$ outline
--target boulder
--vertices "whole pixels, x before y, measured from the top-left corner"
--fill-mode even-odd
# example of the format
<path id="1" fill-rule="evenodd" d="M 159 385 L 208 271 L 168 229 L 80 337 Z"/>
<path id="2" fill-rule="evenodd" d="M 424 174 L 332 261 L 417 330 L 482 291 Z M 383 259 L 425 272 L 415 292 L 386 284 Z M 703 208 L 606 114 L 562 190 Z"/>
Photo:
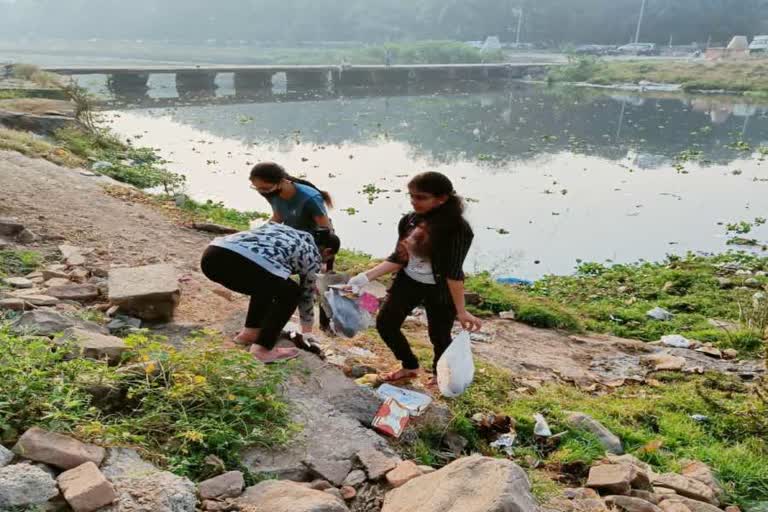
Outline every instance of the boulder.
<path id="1" fill-rule="evenodd" d="M 101 332 L 105 330 L 97 324 L 67 317 L 55 309 L 51 308 L 42 308 L 26 312 L 10 325 L 14 332 L 25 334 L 34 334 L 42 336 L 51 336 L 64 331 L 69 328 L 77 326 L 86 329 Z"/>
<path id="2" fill-rule="evenodd" d="M 367 448 L 357 453 L 357 458 L 365 469 L 370 480 L 377 480 L 396 467 L 399 461 L 397 459 L 390 457 L 375 449 L 371 448 Z"/>
<path id="3" fill-rule="evenodd" d="M 20 298 L 6 298 L 4 299 L 0 299 L 0 310 L 23 311 L 27 308 L 27 302 Z"/>
<path id="4" fill-rule="evenodd" d="M 169 472 L 156 470 L 148 476 L 135 478 L 125 477 L 120 477 L 112 479 L 118 498 L 116 504 L 102 510 L 106 512 L 196 512 L 197 501 L 195 485 L 187 478 L 180 477 Z"/>
<path id="5" fill-rule="evenodd" d="M 670 473 L 664 473 L 655 477 L 652 484 L 657 487 L 663 487 L 671 489 L 680 495 L 694 500 L 706 502 L 715 505 L 719 504 L 716 492 L 705 484 L 693 478 L 681 475 Z"/>
<path id="6" fill-rule="evenodd" d="M 47 307 L 54 306 L 60 302 L 57 298 L 51 296 L 39 294 L 25 294 L 22 296 L 17 297 L 21 299 L 26 303 L 38 307 Z"/>
<path id="7" fill-rule="evenodd" d="M 601 444 L 608 452 L 619 455 L 624 453 L 623 447 L 620 439 L 614 434 L 599 422 L 590 416 L 586 414 L 578 412 L 574 412 L 569 415 L 566 421 L 572 427 L 590 432 L 598 438 Z"/>
<path id="8" fill-rule="evenodd" d="M 56 342 L 61 344 L 66 343 L 72 343 L 76 346 L 80 356 L 88 358 L 100 360 L 105 359 L 111 363 L 119 362 L 123 354 L 128 348 L 122 339 L 114 336 L 102 334 L 84 329 L 74 327 L 66 330 L 61 338 L 57 338 Z"/>
<path id="9" fill-rule="evenodd" d="M 409 481 L 422 475 L 422 473 L 418 466 L 412 461 L 404 461 L 400 463 L 392 470 L 386 474 L 386 480 L 394 488 L 400 487 Z"/>
<path id="10" fill-rule="evenodd" d="M 311 459 L 305 462 L 310 471 L 322 478 L 330 482 L 335 486 L 341 486 L 352 469 L 352 463 L 348 460 L 323 460 Z"/>
<path id="11" fill-rule="evenodd" d="M 474 455 L 470 457 L 460 459 L 433 473 L 416 478 L 387 494 L 382 512 L 536 512 L 538 507 L 530 491 L 530 484 L 524 471 L 511 461 Z"/>
<path id="12" fill-rule="evenodd" d="M 90 461 L 100 466 L 105 454 L 105 450 L 99 446 L 83 443 L 73 438 L 63 435 L 46 431 L 37 427 L 32 427 L 24 433 L 13 448 L 15 453 L 27 459 L 45 463 L 63 469 L 71 469 Z"/>
<path id="13" fill-rule="evenodd" d="M 20 223 L 15 219 L 7 218 L 0 218 L 0 236 L 10 237 L 14 237 L 20 233 L 25 229 L 24 225 Z"/>
<path id="14" fill-rule="evenodd" d="M 357 492 L 355 488 L 351 486 L 344 486 L 340 488 L 340 492 L 342 497 L 346 502 L 355 498 L 357 494 Z"/>
<path id="15" fill-rule="evenodd" d="M 88 462 L 77 467 L 64 472 L 58 477 L 58 484 L 65 499 L 74 512 L 92 512 L 113 503 L 117 497 L 113 486 L 105 477 L 93 462 Z"/>
<path id="16" fill-rule="evenodd" d="M 664 509 L 664 507 L 671 507 L 670 504 L 674 503 L 681 504 L 688 508 L 692 512 L 723 512 L 717 507 L 705 502 L 691 499 L 681 496 L 672 496 L 665 499 L 660 502 L 660 508 Z"/>
<path id="17" fill-rule="evenodd" d="M 294 482 L 272 480 L 262 482 L 245 490 L 244 494 L 234 501 L 241 510 L 251 512 L 350 512 L 342 500 L 323 491 L 312 490 Z"/>
<path id="18" fill-rule="evenodd" d="M 623 464 L 607 464 L 603 465 L 593 466 L 590 470 L 586 486 L 598 490 L 612 494 L 625 495 L 629 494 L 632 488 L 632 483 L 637 476 L 637 470 L 634 466 Z"/>
<path id="19" fill-rule="evenodd" d="M 53 279 L 62 279 L 69 280 L 69 274 L 62 269 L 48 267 L 42 271 L 42 276 L 45 282 L 49 281 Z"/>
<path id="20" fill-rule="evenodd" d="M 59 495 L 55 480 L 42 469 L 30 464 L 16 464 L 0 468 L 0 510 L 6 510 L 10 507 L 22 507 L 45 504 L 49 500 Z"/>
<path id="21" fill-rule="evenodd" d="M 153 465 L 143 460 L 137 451 L 129 448 L 108 448 L 101 470 L 104 475 L 112 482 L 122 479 L 136 479 L 148 477 L 161 471 Z"/>
<path id="22" fill-rule="evenodd" d="M 634 489 L 630 492 L 630 496 L 637 498 L 647 501 L 657 506 L 661 500 L 659 496 L 647 490 Z"/>
<path id="23" fill-rule="evenodd" d="M 46 294 L 61 300 L 71 300 L 81 302 L 93 300 L 99 297 L 99 291 L 97 287 L 91 284 L 87 284 L 67 283 L 69 284 L 58 286 L 53 286 L 47 289 Z"/>
<path id="24" fill-rule="evenodd" d="M 163 321 L 168 320 L 172 317 L 180 298 L 180 292 L 177 273 L 173 266 L 165 264 L 158 264 L 140 267 L 112 269 L 109 274 L 109 299 L 112 304 L 119 306 L 121 311 L 146 321 Z"/>
<path id="25" fill-rule="evenodd" d="M 622 510 L 626 512 L 662 512 L 662 510 L 654 504 L 639 498 L 627 496 L 609 496 L 605 498 L 605 503 L 612 507 L 612 508 Z"/>
<path id="26" fill-rule="evenodd" d="M 239 471 L 230 471 L 216 477 L 201 482 L 198 487 L 200 495 L 202 499 L 212 499 L 233 498 L 241 495 L 245 486 L 243 474 Z"/>
<path id="27" fill-rule="evenodd" d="M 569 499 L 576 499 L 580 500 L 589 499 L 599 499 L 600 497 L 598 493 L 594 490 L 589 488 L 570 488 L 563 491 L 563 496 Z"/>
<path id="28" fill-rule="evenodd" d="M 713 472 L 709 466 L 699 461 L 692 461 L 684 464 L 681 473 L 682 475 L 693 479 L 705 484 L 713 490 L 719 497 L 724 493 L 723 489 L 715 477 Z"/>
<path id="29" fill-rule="evenodd" d="M 12 461 L 14 457 L 14 453 L 6 448 L 0 444 L 0 468 L 4 467 Z"/>

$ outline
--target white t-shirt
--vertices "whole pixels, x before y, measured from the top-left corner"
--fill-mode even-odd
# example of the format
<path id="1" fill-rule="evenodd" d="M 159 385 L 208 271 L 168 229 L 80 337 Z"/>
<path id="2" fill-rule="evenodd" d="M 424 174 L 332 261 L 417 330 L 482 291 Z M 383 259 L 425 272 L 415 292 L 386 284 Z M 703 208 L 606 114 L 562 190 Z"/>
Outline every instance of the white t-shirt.
<path id="1" fill-rule="evenodd" d="M 433 272 L 431 261 L 428 259 L 420 257 L 410 252 L 407 267 L 404 269 L 407 276 L 416 281 L 425 284 L 436 284 Z"/>

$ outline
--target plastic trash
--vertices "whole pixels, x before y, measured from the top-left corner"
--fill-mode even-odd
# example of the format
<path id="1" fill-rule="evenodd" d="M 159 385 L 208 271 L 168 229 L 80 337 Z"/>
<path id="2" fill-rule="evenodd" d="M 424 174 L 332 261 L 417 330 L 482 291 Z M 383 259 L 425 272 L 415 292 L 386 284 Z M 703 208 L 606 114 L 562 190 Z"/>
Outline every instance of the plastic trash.
<path id="1" fill-rule="evenodd" d="M 656 307 L 646 313 L 648 317 L 652 318 L 656 320 L 663 321 L 671 320 L 674 316 L 673 314 L 666 310 L 660 307 Z"/>
<path id="2" fill-rule="evenodd" d="M 539 412 L 533 415 L 535 420 L 534 431 L 534 435 L 541 437 L 552 437 L 552 432 L 545 418 Z"/>
<path id="3" fill-rule="evenodd" d="M 707 422 L 709 419 L 709 417 L 704 415 L 698 414 L 693 414 L 689 417 L 695 421 L 699 423 Z"/>
<path id="4" fill-rule="evenodd" d="M 501 284 L 530 286 L 534 284 L 532 281 L 520 278 L 510 276 L 500 277 L 495 280 Z"/>
<path id="5" fill-rule="evenodd" d="M 331 311 L 331 326 L 336 333 L 351 338 L 361 331 L 366 329 L 373 325 L 373 318 L 371 314 L 360 307 L 357 297 L 349 297 L 340 290 L 332 287 L 325 295 Z"/>
<path id="6" fill-rule="evenodd" d="M 410 414 L 407 408 L 406 408 L 390 397 L 385 401 L 376 414 L 372 422 L 372 427 L 379 432 L 383 434 L 398 438 L 406 428 L 410 420 Z"/>
<path id="7" fill-rule="evenodd" d="M 360 386 L 370 387 L 376 385 L 380 382 L 380 378 L 378 374 L 367 374 L 355 380 L 355 383 Z"/>
<path id="8" fill-rule="evenodd" d="M 661 337 L 661 344 L 671 347 L 677 348 L 681 348 L 686 349 L 691 347 L 692 343 L 687 339 L 681 335 L 666 335 Z"/>
<path id="9" fill-rule="evenodd" d="M 504 452 L 507 456 L 512 456 L 514 449 L 514 445 L 516 441 L 516 433 L 512 432 L 513 433 L 502 434 L 496 441 L 492 442 L 489 446 L 500 450 Z"/>
<path id="10" fill-rule="evenodd" d="M 401 388 L 385 383 L 378 388 L 376 392 L 379 397 L 384 400 L 391 398 L 395 399 L 402 406 L 409 410 L 411 416 L 420 416 L 432 402 L 432 398 L 425 394 L 411 390 Z"/>
<path id="11" fill-rule="evenodd" d="M 454 338 L 451 344 L 443 354 L 437 364 L 437 378 L 439 390 L 444 397 L 456 397 L 462 394 L 471 384 L 473 380 L 475 371 L 471 347 L 471 342 L 469 332 L 463 330 L 459 335 Z"/>

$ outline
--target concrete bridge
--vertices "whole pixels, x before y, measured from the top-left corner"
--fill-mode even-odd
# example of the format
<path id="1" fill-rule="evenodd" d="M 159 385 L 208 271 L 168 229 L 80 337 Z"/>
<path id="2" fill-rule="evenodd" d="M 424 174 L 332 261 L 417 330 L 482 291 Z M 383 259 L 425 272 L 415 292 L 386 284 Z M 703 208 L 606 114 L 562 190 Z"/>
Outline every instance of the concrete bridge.
<path id="1" fill-rule="evenodd" d="M 100 67 L 72 67 L 62 68 L 50 67 L 45 70 L 64 75 L 106 75 L 111 89 L 116 93 L 146 89 L 151 74 L 174 74 L 177 90 L 181 96 L 191 93 L 204 93 L 216 90 L 215 77 L 220 73 L 234 73 L 235 89 L 249 91 L 270 88 L 275 75 L 284 73 L 289 88 L 317 88 L 337 86 L 361 86 L 466 80 L 509 79 L 541 74 L 556 64 L 548 63 L 503 63 L 499 64 L 445 64 L 411 65 L 287 65 L 280 66 L 262 65 L 222 66 L 216 65 L 184 66 Z"/>

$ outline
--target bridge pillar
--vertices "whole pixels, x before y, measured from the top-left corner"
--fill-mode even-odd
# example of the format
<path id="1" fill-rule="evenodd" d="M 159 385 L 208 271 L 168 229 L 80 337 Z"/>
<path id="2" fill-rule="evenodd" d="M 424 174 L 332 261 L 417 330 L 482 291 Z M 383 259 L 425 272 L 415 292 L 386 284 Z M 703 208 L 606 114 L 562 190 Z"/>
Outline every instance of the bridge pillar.
<path id="1" fill-rule="evenodd" d="M 325 70 L 297 70 L 295 71 L 286 71 L 287 88 L 290 89 L 313 88 L 324 88 L 329 86 L 329 71 Z"/>
<path id="2" fill-rule="evenodd" d="M 107 82 L 108 89 L 116 96 L 127 97 L 141 97 L 145 96 L 148 90 L 148 85 L 149 73 L 121 73 L 108 75 Z"/>
<path id="3" fill-rule="evenodd" d="M 240 71 L 234 73 L 234 84 L 236 96 L 244 96 L 251 95 L 256 92 L 261 92 L 272 88 L 272 82 L 273 72 L 269 71 Z"/>
<path id="4" fill-rule="evenodd" d="M 180 97 L 196 96 L 203 97 L 211 97 L 215 96 L 215 91 L 217 87 L 215 81 L 217 73 L 208 71 L 186 71 L 182 72 L 177 72 L 175 77 L 176 81 L 176 86 L 177 92 Z"/>

